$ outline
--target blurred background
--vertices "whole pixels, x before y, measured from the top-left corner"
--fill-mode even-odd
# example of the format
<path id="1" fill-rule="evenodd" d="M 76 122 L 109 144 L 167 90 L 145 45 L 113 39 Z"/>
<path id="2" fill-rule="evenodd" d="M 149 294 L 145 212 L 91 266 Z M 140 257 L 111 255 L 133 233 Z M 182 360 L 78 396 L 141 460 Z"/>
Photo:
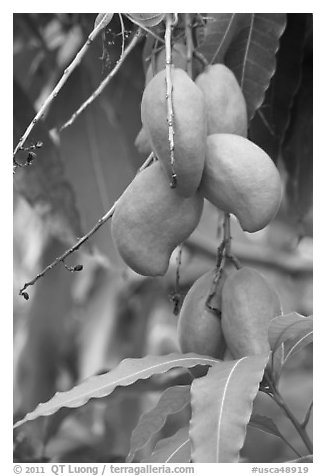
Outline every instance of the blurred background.
<path id="1" fill-rule="evenodd" d="M 114 15 L 109 31 L 95 41 L 50 108 L 43 123 L 35 127 L 27 145 L 41 141 L 43 145 L 30 167 L 19 168 L 14 177 L 14 420 L 20 418 L 59 391 L 66 390 L 89 376 L 111 370 L 124 358 L 179 351 L 176 336 L 177 315 L 172 296 L 180 294 L 180 303 L 194 281 L 215 264 L 217 247 L 221 240 L 223 215 L 207 202 L 199 226 L 182 248 L 179 286 L 176 290 L 178 250 L 173 254 L 167 275 L 161 278 L 146 278 L 127 270 L 115 250 L 110 236 L 110 223 L 106 223 L 87 244 L 67 259 L 66 265 L 83 264 L 83 272 L 71 273 L 61 264 L 28 289 L 29 301 L 18 295 L 20 288 L 93 226 L 121 194 L 145 159 L 135 148 L 134 141 L 141 127 L 140 104 L 144 86 L 143 53 L 145 40 L 140 41 L 102 95 L 69 127 L 60 133 L 59 129 L 95 89 L 116 63 L 121 53 L 122 38 L 119 17 Z M 308 14 L 290 14 L 278 55 L 280 64 L 294 52 L 293 40 L 302 27 L 308 39 L 301 47 L 300 76 L 282 153 L 275 145 L 275 135 L 263 129 L 258 112 L 251 124 L 249 137 L 266 150 L 277 164 L 284 184 L 284 198 L 278 215 L 268 227 L 254 234 L 244 233 L 234 218 L 231 223 L 233 253 L 241 262 L 259 270 L 279 293 L 284 313 L 295 311 L 308 317 L 313 311 L 312 272 L 312 24 Z M 79 409 L 63 409 L 51 417 L 22 426 L 15 434 L 14 458 L 22 462 L 50 461 L 73 462 L 123 462 L 129 450 L 130 437 L 141 413 L 155 404 L 164 389 L 176 383 L 189 383 L 189 375 L 177 370 L 130 388 L 118 388 L 111 397 L 91 401 Z M 14 72 L 14 146 L 93 28 L 96 14 L 14 14 Z M 312 399 L 312 346 L 308 347 L 287 363 L 280 384 L 281 393 L 299 420 L 303 419 Z M 242 455 L 243 461 L 254 462 L 284 461 L 296 457 L 282 440 L 249 427 Z M 305 451 L 294 429 L 268 397 L 264 394 L 257 396 L 255 404 L 260 413 L 271 417 L 293 445 Z M 173 434 L 188 417 L 188 409 L 169 418 L 160 433 L 137 456 L 138 460 L 149 454 L 157 439 Z M 268 111 L 278 82 L 268 90 L 261 111 Z M 133 25 L 125 19 L 126 42 Z M 312 424 L 310 420 L 307 431 L 312 437 Z"/>

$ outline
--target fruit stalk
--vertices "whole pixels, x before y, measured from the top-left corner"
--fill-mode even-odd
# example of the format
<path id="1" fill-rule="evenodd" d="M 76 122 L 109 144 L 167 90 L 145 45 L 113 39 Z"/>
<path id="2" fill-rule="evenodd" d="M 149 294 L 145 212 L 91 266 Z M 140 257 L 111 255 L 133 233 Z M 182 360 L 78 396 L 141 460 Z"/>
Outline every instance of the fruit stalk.
<path id="1" fill-rule="evenodd" d="M 224 233 L 225 251 L 227 256 L 231 254 L 231 241 L 230 222 L 230 214 L 226 212 L 225 211 L 224 218 L 224 225 L 223 223 Z"/>
<path id="2" fill-rule="evenodd" d="M 170 154 L 171 174 L 172 172 L 170 187 L 174 189 L 177 185 L 177 176 L 175 172 L 174 145 L 174 120 L 173 105 L 172 94 L 173 90 L 172 79 L 171 67 L 172 63 L 171 54 L 171 37 L 173 26 L 173 20 L 171 14 L 167 14 L 166 21 L 165 41 L 166 59 L 166 91 L 167 111 L 168 133 L 168 137 L 170 150 Z"/>
<path id="3" fill-rule="evenodd" d="M 192 78 L 192 64 L 193 50 L 192 31 L 191 18 L 190 13 L 185 13 L 184 16 L 185 27 L 186 45 L 187 51 L 186 49 L 187 70 L 188 75 Z"/>
<path id="4" fill-rule="evenodd" d="M 180 282 L 180 272 L 182 261 L 183 242 L 178 246 L 178 251 L 176 259 L 176 268 L 175 287 L 174 292 L 171 297 L 172 302 L 174 303 L 173 314 L 177 316 L 179 314 L 180 310 L 180 288 L 179 290 Z"/>
<path id="5" fill-rule="evenodd" d="M 214 295 L 216 290 L 217 285 L 222 273 L 225 263 L 227 257 L 231 257 L 231 244 L 230 221 L 230 214 L 226 212 L 224 214 L 223 231 L 224 237 L 223 235 L 223 240 L 217 250 L 216 259 L 216 263 L 214 277 L 211 286 L 210 292 L 206 302 L 207 307 L 211 308 L 210 302 Z"/>

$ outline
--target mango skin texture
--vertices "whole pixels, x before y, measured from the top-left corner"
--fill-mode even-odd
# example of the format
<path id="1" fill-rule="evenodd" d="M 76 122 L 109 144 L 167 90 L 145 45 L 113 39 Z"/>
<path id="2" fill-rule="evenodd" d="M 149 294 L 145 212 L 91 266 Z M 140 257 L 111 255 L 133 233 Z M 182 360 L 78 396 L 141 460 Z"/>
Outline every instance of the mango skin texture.
<path id="1" fill-rule="evenodd" d="M 206 68 L 203 73 L 197 76 L 195 83 L 203 91 L 207 114 L 208 135 L 219 133 L 228 133 L 240 135 L 246 138 L 247 134 L 248 124 L 246 102 L 236 78 L 231 70 L 222 64 L 215 64 Z"/>
<path id="2" fill-rule="evenodd" d="M 174 114 L 174 147 L 175 171 L 177 175 L 177 185 L 175 190 L 183 197 L 189 197 L 195 193 L 199 186 L 203 170 L 205 158 L 205 149 L 207 130 L 205 106 L 203 96 L 200 90 L 184 71 L 180 69 L 173 69 L 172 75 L 173 90 L 172 94 Z M 165 169 L 167 176 L 171 181 L 172 172 L 170 161 L 170 147 L 168 136 L 166 89 L 165 71 L 161 71 L 149 82 L 144 91 L 141 106 L 141 115 L 143 124 L 150 141 L 153 150 Z"/>
<path id="3" fill-rule="evenodd" d="M 152 152 L 152 148 L 148 137 L 144 128 L 145 127 L 142 127 L 139 132 L 135 140 L 135 146 L 140 154 L 148 155 Z"/>
<path id="4" fill-rule="evenodd" d="M 205 165 L 199 190 L 210 202 L 218 208 L 235 215 L 244 231 L 255 232 L 263 228 L 273 219 L 279 208 L 282 196 L 282 186 L 279 172 L 270 157 L 259 147 L 247 139 L 233 134 L 214 134 L 207 137 L 207 143 Z"/>
<path id="5" fill-rule="evenodd" d="M 272 289 L 263 276 L 254 270 L 248 267 L 244 267 L 227 277 L 222 290 L 222 320 L 221 318 L 222 329 L 227 347 L 234 359 L 239 359 L 246 356 L 263 354 L 270 352 L 270 347 L 268 339 L 268 328 L 271 319 L 282 314 L 282 307 L 277 293 Z"/>
<path id="6" fill-rule="evenodd" d="M 183 353 L 194 352 L 199 354 L 213 357 L 218 359 L 222 359 L 225 351 L 225 341 L 222 333 L 221 322 L 221 317 L 218 312 L 210 309 L 206 306 L 206 302 L 209 295 L 214 276 L 214 269 L 207 272 L 195 281 L 185 297 L 180 313 L 177 326 L 177 335 L 180 348 Z M 221 310 L 221 291 L 226 278 L 224 270 L 217 285 L 215 296 L 211 300 L 210 305 L 216 309 Z"/>
<path id="7" fill-rule="evenodd" d="M 203 209 L 203 198 L 197 193 L 189 199 L 182 198 L 174 190 L 170 189 L 166 176 L 159 162 L 157 161 L 137 175 L 122 195 L 117 204 L 112 220 L 111 230 L 113 239 L 118 250 L 125 263 L 137 273 L 146 276 L 157 276 L 164 275 L 168 269 L 170 256 L 174 249 L 189 236 L 198 224 Z"/>

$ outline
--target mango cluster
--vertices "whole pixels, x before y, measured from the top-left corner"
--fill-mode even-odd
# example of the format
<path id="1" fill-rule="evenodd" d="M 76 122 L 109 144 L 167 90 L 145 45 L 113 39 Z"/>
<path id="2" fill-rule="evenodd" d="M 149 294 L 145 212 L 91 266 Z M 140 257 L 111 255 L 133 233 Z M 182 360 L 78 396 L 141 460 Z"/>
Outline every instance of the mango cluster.
<path id="1" fill-rule="evenodd" d="M 220 272 L 211 300 L 212 286 L 214 281 L 215 269 L 210 270 L 195 281 L 185 297 L 180 314 L 177 327 L 179 345 L 182 352 L 193 352 L 223 360 L 239 359 L 251 355 L 267 354 L 270 350 L 268 335 L 268 330 L 271 319 L 282 314 L 282 309 L 279 296 L 262 275 L 252 268 L 244 267 L 237 270 L 227 267 Z"/>
<path id="2" fill-rule="evenodd" d="M 153 152 L 158 160 L 152 165 L 138 174 L 119 200 L 112 221 L 112 235 L 120 254 L 128 266 L 138 273 L 147 276 L 158 276 L 166 273 L 172 251 L 190 235 L 197 226 L 202 212 L 204 197 L 221 210 L 234 214 L 245 231 L 254 232 L 264 228 L 274 217 L 279 207 L 281 198 L 281 181 L 278 171 L 270 157 L 259 147 L 246 138 L 248 127 L 246 105 L 241 89 L 232 71 L 222 64 L 210 65 L 193 81 L 185 70 L 187 65 L 185 45 L 177 42 L 172 49 L 172 69 L 171 74 L 172 88 L 174 162 L 171 166 L 171 148 L 169 116 L 167 108 L 167 90 L 164 49 L 159 53 L 148 68 L 141 106 L 142 129 L 136 139 L 136 145 L 141 152 Z M 177 180 L 175 189 L 170 187 L 171 178 L 175 172 Z"/>

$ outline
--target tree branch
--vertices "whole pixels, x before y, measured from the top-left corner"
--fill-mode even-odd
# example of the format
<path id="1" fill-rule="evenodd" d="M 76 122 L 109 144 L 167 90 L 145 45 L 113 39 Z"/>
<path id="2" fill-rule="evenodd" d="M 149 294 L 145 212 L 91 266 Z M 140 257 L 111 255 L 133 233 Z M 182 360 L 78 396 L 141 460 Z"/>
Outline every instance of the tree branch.
<path id="1" fill-rule="evenodd" d="M 25 290 L 29 287 L 33 285 L 49 271 L 51 270 L 61 262 L 63 263 L 66 258 L 74 252 L 78 250 L 97 230 L 113 216 L 116 207 L 120 199 L 118 199 L 104 216 L 101 217 L 93 227 L 70 248 L 61 255 L 55 259 L 52 263 L 47 266 L 29 282 L 25 283 L 23 287 L 19 290 L 19 295 L 21 295 L 26 299 L 30 298 L 29 297 Z M 137 173 L 141 172 L 143 170 L 150 165 L 154 158 L 154 154 L 152 152 L 139 169 Z M 68 269 L 71 271 L 78 271 L 82 269 L 79 264 L 79 269 Z"/>
<path id="2" fill-rule="evenodd" d="M 61 89 L 77 66 L 78 66 L 88 50 L 93 41 L 105 25 L 106 19 L 104 16 L 103 18 L 90 34 L 86 42 L 77 54 L 73 60 L 68 67 L 64 70 L 63 75 L 55 87 L 52 92 L 44 102 L 40 109 L 27 128 L 23 135 L 20 139 L 14 150 L 13 154 L 14 164 L 14 172 L 18 165 L 15 160 L 15 157 L 19 150 L 21 150 L 27 139 L 35 126 L 40 120 L 44 115 L 46 111 L 58 94 Z"/>
<path id="3" fill-rule="evenodd" d="M 73 114 L 67 122 L 61 126 L 60 131 L 61 132 L 73 123 L 82 112 L 100 95 L 108 84 L 117 73 L 125 60 L 129 54 L 133 49 L 136 45 L 140 37 L 141 31 L 139 28 L 125 50 L 123 50 L 120 57 L 115 66 L 88 99 L 80 106 L 78 110 L 73 113 Z"/>

